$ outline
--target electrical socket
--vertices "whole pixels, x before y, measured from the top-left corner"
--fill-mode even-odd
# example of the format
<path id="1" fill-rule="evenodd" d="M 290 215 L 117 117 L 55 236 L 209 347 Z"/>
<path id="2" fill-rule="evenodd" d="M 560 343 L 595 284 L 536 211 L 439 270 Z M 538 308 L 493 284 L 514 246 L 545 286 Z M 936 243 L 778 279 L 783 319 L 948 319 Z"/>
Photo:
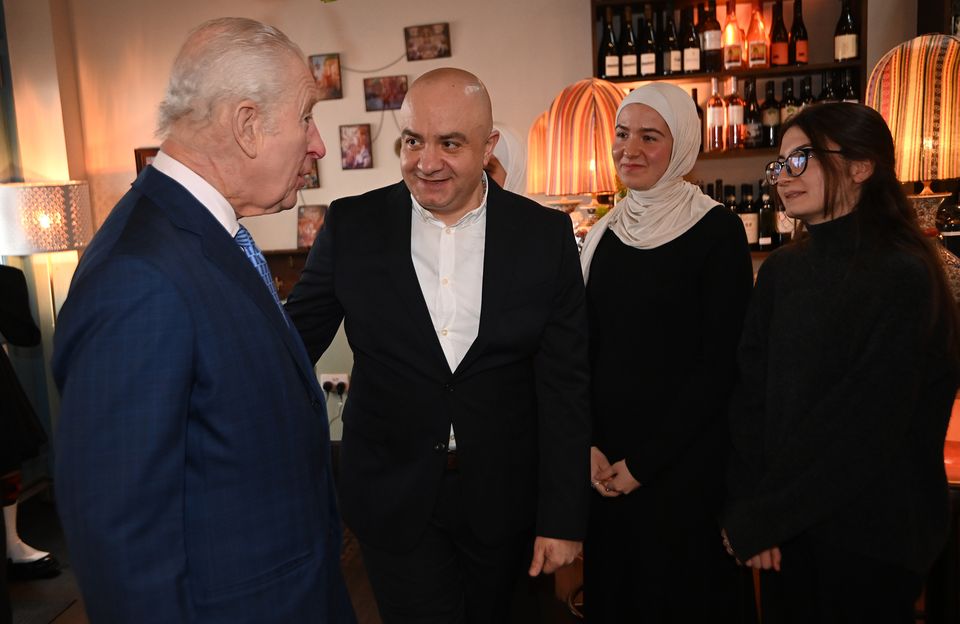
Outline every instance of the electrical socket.
<path id="1" fill-rule="evenodd" d="M 349 386 L 349 375 L 346 373 L 334 373 L 330 374 L 319 374 L 319 381 L 322 388 L 326 382 L 330 382 L 332 388 L 331 393 L 335 394 L 336 390 L 335 389 L 338 383 L 342 382 L 345 386 L 344 393 L 346 393 Z"/>

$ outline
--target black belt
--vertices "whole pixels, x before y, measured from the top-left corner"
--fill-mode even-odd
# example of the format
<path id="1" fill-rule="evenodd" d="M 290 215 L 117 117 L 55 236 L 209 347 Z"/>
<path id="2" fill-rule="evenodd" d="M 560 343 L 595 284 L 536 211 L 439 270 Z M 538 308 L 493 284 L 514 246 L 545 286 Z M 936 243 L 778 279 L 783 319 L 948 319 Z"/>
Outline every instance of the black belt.
<path id="1" fill-rule="evenodd" d="M 459 467 L 458 456 L 456 451 L 448 451 L 446 455 L 446 471 L 458 471 Z"/>

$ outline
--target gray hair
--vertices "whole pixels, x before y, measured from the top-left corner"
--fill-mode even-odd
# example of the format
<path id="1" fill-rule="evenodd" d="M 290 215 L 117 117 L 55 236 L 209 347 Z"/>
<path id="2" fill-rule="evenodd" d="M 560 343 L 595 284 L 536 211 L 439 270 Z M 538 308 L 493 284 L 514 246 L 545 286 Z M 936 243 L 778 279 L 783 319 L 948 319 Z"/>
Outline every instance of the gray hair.
<path id="1" fill-rule="evenodd" d="M 157 136 L 163 139 L 169 137 L 175 123 L 185 120 L 198 125 L 209 123 L 218 104 L 249 99 L 261 106 L 270 125 L 274 105 L 284 90 L 287 75 L 286 66 L 292 53 L 306 62 L 301 49 L 279 30 L 254 20 L 243 18 L 219 18 L 205 22 L 192 31 L 175 59 L 167 89 L 159 108 Z"/>

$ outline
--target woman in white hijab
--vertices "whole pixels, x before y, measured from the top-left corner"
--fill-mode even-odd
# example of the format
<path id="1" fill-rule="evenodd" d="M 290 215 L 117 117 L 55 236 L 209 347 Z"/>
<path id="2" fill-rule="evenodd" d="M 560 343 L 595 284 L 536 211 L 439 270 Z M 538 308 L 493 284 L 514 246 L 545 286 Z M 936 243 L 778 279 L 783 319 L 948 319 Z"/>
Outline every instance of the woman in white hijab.
<path id="1" fill-rule="evenodd" d="M 752 586 L 723 550 L 718 519 L 722 498 L 723 464 L 728 442 L 725 407 L 735 376 L 735 352 L 752 285 L 752 266 L 745 233 L 739 218 L 681 178 L 695 165 L 700 143 L 700 125 L 693 101 L 679 86 L 656 82 L 634 90 L 618 109 L 613 155 L 620 179 L 630 192 L 588 233 L 582 256 L 590 324 L 594 437 L 591 453 L 591 483 L 596 492 L 585 550 L 585 608 L 588 622 L 736 622 L 749 615 L 750 601 L 742 599 Z"/>

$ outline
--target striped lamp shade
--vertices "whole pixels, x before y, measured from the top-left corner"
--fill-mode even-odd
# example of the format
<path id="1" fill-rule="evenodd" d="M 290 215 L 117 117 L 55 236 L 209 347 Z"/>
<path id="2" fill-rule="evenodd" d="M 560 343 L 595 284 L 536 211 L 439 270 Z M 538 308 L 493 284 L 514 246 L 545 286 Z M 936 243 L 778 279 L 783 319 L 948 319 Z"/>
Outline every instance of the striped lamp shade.
<path id="1" fill-rule="evenodd" d="M 927 34 L 900 44 L 882 57 L 872 71 L 867 85 L 866 104 L 880 112 L 890 128 L 896 144 L 898 179 L 904 182 L 940 180 L 960 177 L 960 38 L 941 34 Z"/>
<path id="2" fill-rule="evenodd" d="M 596 79 L 585 79 L 565 88 L 554 100 L 547 114 L 547 159 L 545 192 L 549 195 L 581 194 L 603 192 L 612 192 L 617 188 L 616 175 L 611 153 L 614 131 L 616 111 L 624 96 L 623 92 L 610 82 Z"/>
<path id="3" fill-rule="evenodd" d="M 528 160 L 526 193 L 531 194 L 545 194 L 546 186 L 547 152 L 547 125 L 548 111 L 544 111 L 533 123 L 528 134 Z"/>

